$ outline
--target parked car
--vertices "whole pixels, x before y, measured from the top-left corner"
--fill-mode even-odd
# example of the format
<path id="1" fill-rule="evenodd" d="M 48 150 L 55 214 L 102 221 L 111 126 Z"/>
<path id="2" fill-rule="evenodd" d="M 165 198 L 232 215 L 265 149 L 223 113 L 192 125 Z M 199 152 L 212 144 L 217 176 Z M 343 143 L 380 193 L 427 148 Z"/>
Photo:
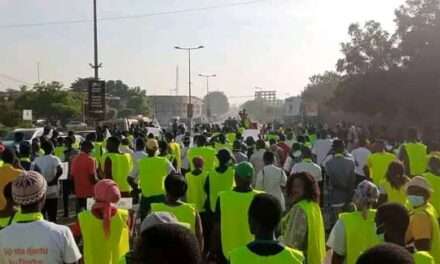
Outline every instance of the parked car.
<path id="1" fill-rule="evenodd" d="M 40 137 L 44 134 L 44 129 L 45 128 L 41 127 L 39 128 L 18 128 L 10 132 L 4 137 L 2 141 L 4 145 L 9 147 L 13 147 L 15 136 L 18 133 L 23 133 L 24 137 L 23 140 L 31 142 L 34 138 Z"/>
<path id="2" fill-rule="evenodd" d="M 79 121 L 71 121 L 65 125 L 66 129 L 68 130 L 72 130 L 85 129 L 87 128 L 87 124 L 83 122 Z"/>

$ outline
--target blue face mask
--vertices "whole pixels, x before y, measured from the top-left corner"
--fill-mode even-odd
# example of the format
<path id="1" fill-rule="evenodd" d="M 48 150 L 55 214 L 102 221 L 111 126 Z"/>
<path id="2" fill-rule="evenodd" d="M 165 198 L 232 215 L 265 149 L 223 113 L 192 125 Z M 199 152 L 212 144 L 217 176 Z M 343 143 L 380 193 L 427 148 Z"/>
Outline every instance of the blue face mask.
<path id="1" fill-rule="evenodd" d="M 410 203 L 413 207 L 418 207 L 424 204 L 425 202 L 425 200 L 423 196 L 413 195 L 408 195 L 408 199 Z"/>

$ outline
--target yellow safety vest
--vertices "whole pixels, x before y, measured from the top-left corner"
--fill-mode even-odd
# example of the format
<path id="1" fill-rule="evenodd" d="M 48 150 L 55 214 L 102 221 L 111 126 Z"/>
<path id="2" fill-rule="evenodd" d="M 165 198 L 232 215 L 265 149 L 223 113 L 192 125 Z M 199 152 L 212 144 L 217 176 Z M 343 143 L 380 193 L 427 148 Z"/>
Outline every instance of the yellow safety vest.
<path id="1" fill-rule="evenodd" d="M 164 203 L 152 203 L 151 206 L 151 212 L 168 212 L 172 214 L 177 218 L 179 222 L 186 223 L 190 225 L 190 230 L 194 233 L 195 233 L 196 227 L 196 211 L 193 205 L 188 203 L 182 203 L 181 205 L 177 206 L 170 206 Z"/>
<path id="2" fill-rule="evenodd" d="M 198 175 L 193 175 L 193 173 L 192 172 L 188 172 L 185 177 L 187 182 L 188 188 L 186 194 L 186 201 L 189 203 L 193 204 L 198 212 L 204 212 L 205 210 L 204 206 L 207 198 L 207 196 L 204 190 L 204 187 L 208 173 L 206 171 L 202 172 Z"/>
<path id="3" fill-rule="evenodd" d="M 65 148 L 64 146 L 58 146 L 54 148 L 54 155 L 60 159 L 62 159 L 63 161 Z"/>
<path id="4" fill-rule="evenodd" d="M 218 172 L 215 169 L 209 172 L 208 176 L 209 186 L 209 200 L 210 204 L 209 204 L 211 212 L 215 212 L 218 196 L 220 192 L 225 191 L 232 190 L 235 184 L 234 180 L 235 172 L 234 167 L 228 167 L 226 171 L 222 173 Z"/>
<path id="5" fill-rule="evenodd" d="M 406 152 L 408 159 L 410 172 L 409 172 L 411 176 L 415 176 L 423 174 L 426 170 L 428 161 L 427 150 L 427 146 L 421 143 L 407 143 L 403 145 L 406 151 Z"/>
<path id="6" fill-rule="evenodd" d="M 386 178 L 384 179 L 383 179 L 379 185 L 386 192 L 387 196 L 387 202 L 391 202 L 400 204 L 404 206 L 408 209 L 412 208 L 411 207 L 408 200 L 406 192 L 406 188 L 405 185 L 400 187 L 400 189 L 396 189 L 393 187 L 391 185 Z"/>
<path id="7" fill-rule="evenodd" d="M 288 247 L 284 247 L 282 251 L 275 255 L 267 256 L 261 256 L 256 254 L 250 250 L 249 250 L 247 246 L 243 246 L 232 251 L 230 257 L 230 264 L 300 264 L 304 263 L 304 257 L 301 251 L 296 250 Z"/>
<path id="8" fill-rule="evenodd" d="M 359 256 L 365 251 L 379 243 L 378 235 L 377 237 L 376 232 L 376 227 L 375 220 L 376 210 L 369 210 L 367 219 L 364 219 L 361 212 L 357 211 L 356 212 L 344 213 L 340 214 L 339 218 L 342 222 L 344 226 L 345 230 L 346 246 L 346 264 L 355 264 Z"/>
<path id="9" fill-rule="evenodd" d="M 128 182 L 128 177 L 131 172 L 133 168 L 133 163 L 132 158 L 130 154 L 122 153 L 105 153 L 103 156 L 104 165 L 107 158 L 111 159 L 112 165 L 112 176 L 113 180 L 118 186 L 121 192 L 130 192 L 132 189 Z"/>
<path id="10" fill-rule="evenodd" d="M 431 218 L 432 228 L 431 248 L 430 252 L 431 256 L 435 259 L 435 263 L 440 263 L 440 230 L 439 223 L 437 219 L 438 215 L 436 211 L 433 206 L 428 203 L 428 204 L 419 208 L 413 209 L 411 213 L 414 214 L 426 214 Z"/>
<path id="11" fill-rule="evenodd" d="M 110 233 L 108 238 L 105 237 L 102 220 L 97 218 L 89 211 L 83 211 L 78 215 L 81 232 L 84 243 L 84 247 L 83 251 L 85 264 L 117 264 L 122 256 L 124 256 L 129 250 L 129 228 L 127 223 L 128 221 L 128 211 L 124 210 L 118 209 L 116 214 L 112 217 L 110 227 Z"/>
<path id="12" fill-rule="evenodd" d="M 142 193 L 143 197 L 148 197 L 165 194 L 164 181 L 168 174 L 169 162 L 165 157 L 149 157 L 143 158 L 139 160 L 139 180 Z"/>
<path id="13" fill-rule="evenodd" d="M 227 141 L 232 144 L 236 139 L 236 133 L 227 133 L 226 136 Z"/>
<path id="14" fill-rule="evenodd" d="M 173 157 L 176 161 L 177 166 L 176 167 L 176 168 L 179 172 L 182 166 L 181 151 L 180 145 L 179 144 L 175 142 L 170 142 L 172 143 L 169 143 L 170 150 Z"/>
<path id="15" fill-rule="evenodd" d="M 298 206 L 305 212 L 307 221 L 307 247 L 306 258 L 308 264 L 319 264 L 323 263 L 326 255 L 325 246 L 325 238 L 324 223 L 320 207 L 316 202 L 305 200 L 303 200 L 294 206 Z"/>
<path id="16" fill-rule="evenodd" d="M 438 176 L 434 174 L 431 172 L 426 172 L 428 173 L 424 173 L 423 175 L 427 181 L 428 181 L 431 186 L 433 190 L 433 191 L 431 194 L 430 202 L 439 214 L 440 212 L 440 176 Z"/>
<path id="17" fill-rule="evenodd" d="M 434 258 L 427 252 L 425 251 L 419 251 L 415 253 L 413 253 L 413 257 L 415 264 L 435 264 Z"/>
<path id="18" fill-rule="evenodd" d="M 17 211 L 14 215 L 6 217 L 0 217 L 0 230 L 16 222 L 16 220 L 15 219 L 18 213 Z"/>
<path id="19" fill-rule="evenodd" d="M 245 193 L 233 191 L 224 191 L 219 194 L 220 208 L 221 240 L 224 257 L 228 257 L 232 250 L 239 247 L 244 246 L 254 240 L 254 236 L 251 234 L 248 219 L 248 211 L 251 203 L 255 195 L 260 192 L 253 190 Z"/>
<path id="20" fill-rule="evenodd" d="M 376 185 L 379 185 L 382 180 L 384 179 L 387 172 L 389 166 L 391 162 L 397 160 L 397 157 L 393 154 L 386 152 L 377 152 L 379 153 L 374 153 L 368 156 L 368 165 L 370 172 L 370 177 Z"/>
<path id="21" fill-rule="evenodd" d="M 214 169 L 217 165 L 218 161 L 216 155 L 216 151 L 214 148 L 208 147 L 197 147 L 193 148 L 188 149 L 188 160 L 190 164 L 190 169 L 191 171 L 195 169 L 193 163 L 193 159 L 198 156 L 202 157 L 204 161 L 204 166 L 203 170 L 205 171 L 209 171 Z"/>
<path id="22" fill-rule="evenodd" d="M 230 151 L 231 153 L 232 149 L 232 145 L 227 143 L 224 144 L 220 143 L 215 143 L 215 148 L 217 152 L 221 150 L 221 149 L 225 149 Z"/>
<path id="23" fill-rule="evenodd" d="M 98 162 L 102 160 L 102 157 L 105 151 L 104 152 L 103 142 L 95 142 L 94 144 L 94 148 L 93 148 L 91 153 L 92 157 L 94 157 Z"/>

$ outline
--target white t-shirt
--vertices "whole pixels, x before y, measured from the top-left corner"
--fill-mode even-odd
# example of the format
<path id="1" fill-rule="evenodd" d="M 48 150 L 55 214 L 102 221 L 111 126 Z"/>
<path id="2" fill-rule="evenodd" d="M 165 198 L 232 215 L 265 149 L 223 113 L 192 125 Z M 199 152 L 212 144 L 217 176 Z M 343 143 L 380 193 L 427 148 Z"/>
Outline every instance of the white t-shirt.
<path id="1" fill-rule="evenodd" d="M 363 147 L 361 147 L 354 149 L 351 153 L 355 162 L 355 173 L 359 175 L 365 176 L 365 174 L 363 170 L 363 168 L 367 165 L 368 157 L 371 153 L 367 148 Z"/>
<path id="2" fill-rule="evenodd" d="M 81 259 L 81 255 L 70 229 L 66 226 L 59 225 L 43 220 L 27 223 L 18 223 L 8 226 L 0 232 L 0 264 L 21 263 L 34 263 L 51 264 L 74 263 Z"/>
<path id="3" fill-rule="evenodd" d="M 322 181 L 322 171 L 321 167 L 317 164 L 313 162 L 309 161 L 303 161 L 298 163 L 297 163 L 292 167 L 291 174 L 296 173 L 306 172 L 311 174 L 315 179 L 318 182 Z"/>
<path id="4" fill-rule="evenodd" d="M 139 160 L 141 160 L 143 158 L 149 157 L 148 156 L 146 152 L 142 150 L 143 151 L 136 151 L 132 154 L 133 166 L 132 173 L 131 171 L 130 177 L 132 177 L 136 182 L 138 181 L 139 167 Z"/>
<path id="5" fill-rule="evenodd" d="M 316 160 L 318 165 L 323 165 L 322 163 L 327 156 L 331 149 L 333 144 L 331 139 L 318 139 L 315 143 L 312 149 L 312 153 L 316 155 L 317 159 Z"/>
<path id="6" fill-rule="evenodd" d="M 327 241 L 327 246 L 330 248 L 339 255 L 341 256 L 345 256 L 346 254 L 346 245 L 345 232 L 345 228 L 343 222 L 339 220 L 338 219 L 332 230 Z"/>
<path id="7" fill-rule="evenodd" d="M 34 161 L 34 162 L 40 169 L 41 174 L 43 175 L 48 183 L 55 179 L 57 171 L 57 167 L 62 165 L 61 164 L 61 160 L 57 157 L 53 155 L 43 155 L 45 156 L 37 157 Z M 58 197 L 59 189 L 58 182 L 57 184 L 52 186 L 48 186 L 47 191 L 47 198 L 51 199 L 56 198 Z"/>
<path id="8" fill-rule="evenodd" d="M 283 193 L 281 187 L 286 187 L 287 177 L 283 169 L 279 168 L 274 165 L 268 165 L 263 168 L 257 175 L 256 182 L 256 189 L 264 191 L 276 197 L 280 201 L 283 212 L 285 209 L 285 201 Z"/>

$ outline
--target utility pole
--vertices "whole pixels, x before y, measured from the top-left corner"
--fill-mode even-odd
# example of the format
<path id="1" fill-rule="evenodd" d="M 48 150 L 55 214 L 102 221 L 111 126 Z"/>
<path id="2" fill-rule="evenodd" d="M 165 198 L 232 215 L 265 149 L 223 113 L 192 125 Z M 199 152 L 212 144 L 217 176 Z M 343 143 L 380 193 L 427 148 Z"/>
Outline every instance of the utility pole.
<path id="1" fill-rule="evenodd" d="M 214 77 L 216 77 L 216 74 L 207 75 L 205 74 L 199 74 L 200 77 L 206 78 L 206 99 L 207 117 L 209 121 L 211 117 L 210 101 L 209 96 L 209 78 Z"/>
<path id="2" fill-rule="evenodd" d="M 37 62 L 37 82 L 40 83 L 40 62 Z"/>
<path id="3" fill-rule="evenodd" d="M 93 12 L 94 32 L 94 62 L 93 66 L 91 63 L 90 65 L 94 70 L 94 77 L 97 81 L 99 78 L 99 68 L 103 65 L 99 63 L 98 62 L 98 41 L 97 22 L 97 0 L 93 0 Z"/>
<path id="4" fill-rule="evenodd" d="M 189 68 L 188 75 L 189 73 L 188 86 L 188 90 L 189 94 L 188 103 L 187 113 L 188 123 L 188 131 L 191 135 L 192 126 L 193 108 L 192 102 L 191 85 L 191 51 L 204 48 L 204 46 L 200 46 L 191 48 L 184 48 L 177 46 L 175 46 L 175 49 L 184 50 L 188 51 L 188 62 Z"/>

